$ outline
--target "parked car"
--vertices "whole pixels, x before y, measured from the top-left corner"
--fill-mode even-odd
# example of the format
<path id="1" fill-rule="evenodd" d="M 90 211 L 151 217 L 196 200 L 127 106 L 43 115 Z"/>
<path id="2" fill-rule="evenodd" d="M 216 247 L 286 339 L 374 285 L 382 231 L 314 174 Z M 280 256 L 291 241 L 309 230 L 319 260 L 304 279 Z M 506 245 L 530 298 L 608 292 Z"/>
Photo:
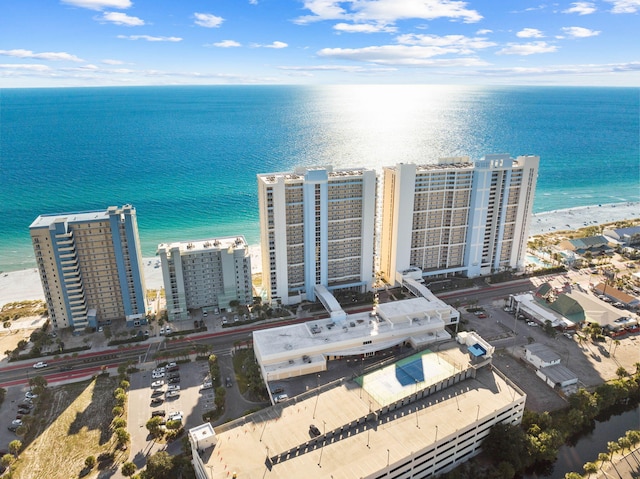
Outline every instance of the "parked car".
<path id="1" fill-rule="evenodd" d="M 180 391 L 180 385 L 170 384 L 167 389 L 169 391 Z"/>
<path id="2" fill-rule="evenodd" d="M 14 432 L 16 432 L 19 426 L 10 425 L 9 427 L 8 425 L 8 430 Z"/>
<path id="3" fill-rule="evenodd" d="M 151 372 L 154 373 L 165 373 L 166 371 L 165 367 L 158 367 L 160 368 L 156 368 Z"/>
<path id="4" fill-rule="evenodd" d="M 27 415 L 31 413 L 31 409 L 29 408 L 18 408 L 18 414 L 25 415 Z"/>
<path id="5" fill-rule="evenodd" d="M 182 411 L 179 411 L 170 413 L 167 419 L 169 421 L 178 421 L 182 422 L 183 418 L 183 414 Z"/>
<path id="6" fill-rule="evenodd" d="M 230 377 L 226 377 L 225 382 L 225 384 L 227 388 L 232 387 L 233 384 Z"/>
<path id="7" fill-rule="evenodd" d="M 161 396 L 165 393 L 161 390 L 154 390 L 151 395 L 152 398 Z"/>
<path id="8" fill-rule="evenodd" d="M 284 392 L 284 388 L 280 387 L 275 387 L 277 388 L 272 389 L 272 391 L 271 391 L 273 395 L 276 395 Z"/>
<path id="9" fill-rule="evenodd" d="M 31 409 L 34 407 L 32 403 L 30 402 L 24 402 L 18 404 L 18 408 L 25 409 Z"/>
<path id="10" fill-rule="evenodd" d="M 274 402 L 277 403 L 284 401 L 288 399 L 288 395 L 285 393 L 281 394 L 280 394 L 274 397 Z"/>
<path id="11" fill-rule="evenodd" d="M 25 394 L 25 399 L 35 399 L 39 396 L 38 395 L 30 391 L 27 391 Z"/>
<path id="12" fill-rule="evenodd" d="M 164 410 L 153 410 L 151 414 L 152 417 L 157 417 L 155 416 L 163 417 L 166 415 L 166 411 Z"/>
<path id="13" fill-rule="evenodd" d="M 157 389 L 157 388 L 161 388 L 165 384 L 164 380 L 158 380 L 151 383 L 151 387 Z"/>
<path id="14" fill-rule="evenodd" d="M 161 405 L 164 401 L 165 400 L 161 397 L 155 397 L 151 399 L 151 405 L 154 406 Z"/>
<path id="15" fill-rule="evenodd" d="M 203 390 L 205 390 L 213 388 L 213 383 L 210 381 L 205 381 L 202 385 L 200 389 Z"/>
<path id="16" fill-rule="evenodd" d="M 175 384 L 180 382 L 180 378 L 179 377 L 175 377 L 173 378 L 169 378 L 168 381 L 169 384 Z"/>
<path id="17" fill-rule="evenodd" d="M 23 421 L 20 419 L 16 419 L 12 421 L 11 425 L 19 427 L 23 425 Z"/>
<path id="18" fill-rule="evenodd" d="M 168 378 L 171 379 L 180 378 L 180 374 L 176 372 L 175 372 L 168 374 Z"/>
<path id="19" fill-rule="evenodd" d="M 168 390 L 165 396 L 167 399 L 172 398 L 179 397 L 180 393 L 180 391 L 178 390 L 170 390 L 169 392 Z"/>
<path id="20" fill-rule="evenodd" d="M 322 434 L 321 433 L 319 429 L 313 424 L 312 423 L 309 427 L 309 431 L 312 436 L 315 437 L 316 437 Z"/>
<path id="21" fill-rule="evenodd" d="M 40 361 L 33 364 L 33 368 L 38 369 L 47 367 L 48 365 L 47 363 L 43 361 Z"/>

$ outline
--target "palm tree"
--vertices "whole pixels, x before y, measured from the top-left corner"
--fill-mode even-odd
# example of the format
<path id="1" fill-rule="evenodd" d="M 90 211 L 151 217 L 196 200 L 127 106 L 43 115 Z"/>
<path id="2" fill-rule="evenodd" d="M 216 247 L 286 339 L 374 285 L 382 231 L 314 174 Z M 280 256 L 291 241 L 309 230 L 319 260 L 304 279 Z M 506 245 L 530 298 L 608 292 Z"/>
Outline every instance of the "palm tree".
<path id="1" fill-rule="evenodd" d="M 600 470 L 602 470 L 602 468 L 605 462 L 611 459 L 608 453 L 604 453 L 604 452 L 598 454 L 598 460 L 600 463 Z"/>
<path id="2" fill-rule="evenodd" d="M 618 438 L 618 446 L 619 444 L 620 451 L 625 459 L 630 468 L 631 468 L 631 464 L 629 462 L 628 456 L 625 455 L 625 451 L 628 449 L 631 449 L 631 443 L 629 439 L 625 436 Z"/>
<path id="3" fill-rule="evenodd" d="M 630 430 L 626 432 L 625 436 L 630 442 L 631 448 L 635 449 L 638 444 L 639 442 L 640 444 L 640 431 L 636 430 Z M 636 457 L 635 454 L 631 455 L 635 458 L 637 463 L 638 461 Z"/>
<path id="4" fill-rule="evenodd" d="M 620 344 L 620 340 L 616 339 L 617 340 L 614 340 L 615 347 L 613 353 L 613 357 L 615 357 L 615 355 L 617 348 Z"/>
<path id="5" fill-rule="evenodd" d="M 588 474 L 587 478 L 591 476 L 591 474 L 597 473 L 598 469 L 597 464 L 594 462 L 588 462 L 583 465 L 584 471 Z"/>
<path id="6" fill-rule="evenodd" d="M 564 479 L 582 479 L 583 476 L 580 474 L 576 472 L 569 472 L 565 474 Z"/>
<path id="7" fill-rule="evenodd" d="M 609 456 L 609 459 L 614 468 L 620 477 L 622 477 L 617 469 L 617 467 L 613 460 L 613 455 L 618 452 L 620 451 L 620 447 L 617 441 L 609 441 L 607 444 L 607 448 Z"/>

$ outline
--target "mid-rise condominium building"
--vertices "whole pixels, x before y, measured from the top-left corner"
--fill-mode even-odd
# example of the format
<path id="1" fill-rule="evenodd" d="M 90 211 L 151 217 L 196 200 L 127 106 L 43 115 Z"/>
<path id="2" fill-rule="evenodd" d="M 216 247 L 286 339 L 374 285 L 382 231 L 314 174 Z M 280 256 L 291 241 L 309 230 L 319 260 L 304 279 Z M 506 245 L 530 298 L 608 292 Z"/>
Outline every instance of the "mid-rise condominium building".
<path id="1" fill-rule="evenodd" d="M 518 270 L 523 268 L 540 157 L 524 155 L 514 159 L 506 155 L 489 155 L 473 163 L 467 157 L 440 159 L 438 163 L 425 165 L 405 164 L 384 168 L 384 177 L 380 256 L 380 270 L 384 278 L 394 285 L 406 270 L 419 268 L 426 277 L 468 276 L 475 277 L 507 269 Z"/>
<path id="2" fill-rule="evenodd" d="M 301 168 L 289 173 L 258 174 L 262 261 L 262 284 L 269 301 L 279 301 L 283 304 L 295 304 L 305 300 L 315 301 L 315 285 L 325 286 L 329 291 L 350 290 L 362 292 L 370 289 L 374 273 L 374 256 L 377 176 L 375 170 L 361 169 L 334 170 L 330 167 Z"/>
<path id="3" fill-rule="evenodd" d="M 169 321 L 189 319 L 189 310 L 201 308 L 218 308 L 222 310 L 229 308 L 232 301 L 236 301 L 240 304 L 251 304 L 252 300 L 251 262 L 247 243 L 243 236 L 221 238 L 159 245 L 156 254 L 160 255 L 164 284 L 168 317 Z"/>
<path id="4" fill-rule="evenodd" d="M 117 320 L 125 320 L 128 327 L 145 323 L 146 296 L 135 208 L 130 205 L 111 207 L 103 210 L 38 216 L 29 228 L 51 323 L 56 328 L 70 327 L 77 330 L 109 324 Z"/>

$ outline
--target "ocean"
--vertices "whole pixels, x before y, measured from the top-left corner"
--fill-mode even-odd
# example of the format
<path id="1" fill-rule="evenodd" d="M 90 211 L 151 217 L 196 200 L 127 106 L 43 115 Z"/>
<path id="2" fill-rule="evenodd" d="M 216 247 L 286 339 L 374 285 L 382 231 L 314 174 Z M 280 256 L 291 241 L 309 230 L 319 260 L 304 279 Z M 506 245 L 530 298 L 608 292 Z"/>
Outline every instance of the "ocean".
<path id="1" fill-rule="evenodd" d="M 640 200 L 640 88 L 417 86 L 406 85 L 358 86 L 201 86 L 37 89 L 4 89 L 0 91 L 0 266 L 2 272 L 35 267 L 28 226 L 40 214 L 102 209 L 112 205 L 133 204 L 137 210 L 143 256 L 154 256 L 158 243 L 243 234 L 251 245 L 259 242 L 256 174 L 289 170 L 298 166 L 322 165 L 381 168 L 401 162 L 432 163 L 436 158 L 463 155 L 476 159 L 490 153 L 533 154 L 542 157 L 534 208 L 535 213 L 570 207 Z"/>

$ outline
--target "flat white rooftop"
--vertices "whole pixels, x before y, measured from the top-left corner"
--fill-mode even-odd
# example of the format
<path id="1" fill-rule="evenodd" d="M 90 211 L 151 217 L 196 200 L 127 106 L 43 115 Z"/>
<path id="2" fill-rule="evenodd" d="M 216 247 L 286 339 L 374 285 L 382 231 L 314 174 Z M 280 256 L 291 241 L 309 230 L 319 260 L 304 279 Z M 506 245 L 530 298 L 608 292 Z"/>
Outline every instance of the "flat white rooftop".
<path id="1" fill-rule="evenodd" d="M 48 228 L 51 224 L 63 221 L 65 220 L 72 223 L 77 222 L 81 222 L 98 221 L 103 220 L 108 221 L 109 218 L 108 209 L 103 210 L 89 211 L 54 214 L 39 215 L 30 226 L 30 228 Z"/>
<path id="2" fill-rule="evenodd" d="M 234 236 L 230 237 L 216 238 L 192 241 L 188 241 L 168 243 L 163 243 L 158 245 L 158 251 L 163 250 L 168 252 L 175 248 L 179 249 L 181 254 L 186 254 L 200 252 L 204 251 L 223 250 L 231 248 L 236 249 L 244 249 L 248 248 L 248 244 L 243 236 Z"/>
<path id="3" fill-rule="evenodd" d="M 520 400 L 524 403 L 524 396 L 490 368 L 486 367 L 477 370 L 477 376 L 447 387 L 403 408 L 354 427 L 348 425 L 379 408 L 372 398 L 376 391 L 369 389 L 376 383 L 378 388 L 386 382 L 393 383 L 394 389 L 404 389 L 404 394 L 414 394 L 414 388 L 424 386 L 399 380 L 392 369 L 383 379 L 363 376 L 364 390 L 352 381 L 344 382 L 318 394 L 312 392 L 245 417 L 235 422 L 215 428 L 218 444 L 202 455 L 206 470 L 215 479 L 227 478 L 227 473 L 236 471 L 237 477 L 283 479 L 310 477 L 360 478 L 368 476 L 405 458 L 413 451 L 418 451 L 434 443 L 447 441 L 465 427 L 495 416 L 496 412 Z M 291 456 L 269 467 L 265 460 L 310 442 L 309 427 L 312 423 L 324 434 L 344 428 L 325 444 Z M 468 356 L 456 346 L 451 347 L 443 351 L 425 354 L 450 369 L 467 368 Z M 438 377 L 427 377 L 424 384 L 442 379 Z"/>

